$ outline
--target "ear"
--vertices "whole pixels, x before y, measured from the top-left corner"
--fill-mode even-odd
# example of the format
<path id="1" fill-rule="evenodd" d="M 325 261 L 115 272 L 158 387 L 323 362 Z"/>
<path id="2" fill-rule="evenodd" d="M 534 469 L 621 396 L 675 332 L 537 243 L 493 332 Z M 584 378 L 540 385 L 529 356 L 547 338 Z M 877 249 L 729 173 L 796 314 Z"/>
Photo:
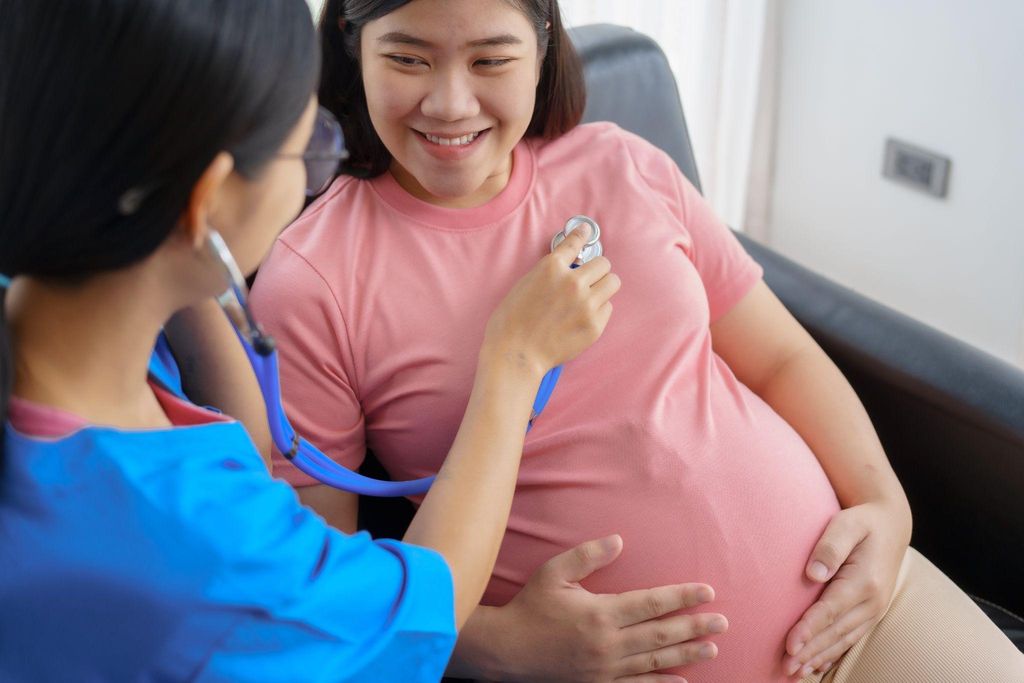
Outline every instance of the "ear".
<path id="1" fill-rule="evenodd" d="M 217 204 L 224 186 L 234 167 L 234 161 L 231 154 L 221 151 L 214 158 L 197 181 L 190 196 L 189 203 L 181 222 L 186 237 L 195 249 L 201 248 L 206 239 L 210 224 L 208 218 Z"/>

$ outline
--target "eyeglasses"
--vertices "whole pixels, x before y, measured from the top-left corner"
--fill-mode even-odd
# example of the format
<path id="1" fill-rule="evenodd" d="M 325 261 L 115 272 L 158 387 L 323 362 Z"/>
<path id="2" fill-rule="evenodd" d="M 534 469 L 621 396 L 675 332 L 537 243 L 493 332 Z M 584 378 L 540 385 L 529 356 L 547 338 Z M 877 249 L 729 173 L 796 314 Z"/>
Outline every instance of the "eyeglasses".
<path id="1" fill-rule="evenodd" d="M 307 176 L 306 195 L 312 197 L 325 191 L 335 176 L 339 163 L 348 157 L 340 124 L 331 112 L 319 105 L 310 141 L 305 152 L 301 154 L 278 154 L 277 158 L 300 158 L 305 162 Z"/>

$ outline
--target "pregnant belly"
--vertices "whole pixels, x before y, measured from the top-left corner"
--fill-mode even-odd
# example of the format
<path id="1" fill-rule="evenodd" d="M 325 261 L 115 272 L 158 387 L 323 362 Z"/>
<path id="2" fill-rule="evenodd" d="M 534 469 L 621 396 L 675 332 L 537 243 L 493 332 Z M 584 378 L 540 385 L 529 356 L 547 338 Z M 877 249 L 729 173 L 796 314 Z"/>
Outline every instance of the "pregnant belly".
<path id="1" fill-rule="evenodd" d="M 728 633 L 713 637 L 720 650 L 717 659 L 680 670 L 690 682 L 760 683 L 787 680 L 781 669 L 786 632 L 821 593 L 821 586 L 806 579 L 803 570 L 817 540 L 839 507 L 832 488 L 815 457 L 793 430 L 774 414 L 770 420 L 760 421 L 756 430 L 733 429 L 708 435 L 702 444 L 689 440 L 685 449 L 666 448 L 645 429 L 620 426 L 587 439 L 574 438 L 546 453 L 532 453 L 524 460 L 509 528 L 484 602 L 499 605 L 511 599 L 537 567 L 552 556 L 583 541 L 613 533 L 622 535 L 625 549 L 615 562 L 582 581 L 593 592 L 612 593 L 667 584 L 703 581 L 714 588 L 717 599 L 703 610 L 721 612 L 730 622 Z"/>

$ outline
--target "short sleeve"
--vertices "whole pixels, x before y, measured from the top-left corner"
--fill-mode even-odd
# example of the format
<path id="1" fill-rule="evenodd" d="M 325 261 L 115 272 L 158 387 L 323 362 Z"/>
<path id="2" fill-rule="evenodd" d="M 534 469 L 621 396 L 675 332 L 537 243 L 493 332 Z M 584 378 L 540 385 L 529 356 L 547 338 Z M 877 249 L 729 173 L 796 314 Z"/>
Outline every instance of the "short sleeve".
<path id="1" fill-rule="evenodd" d="M 366 455 L 364 418 L 353 375 L 349 339 L 343 315 L 330 287 L 314 266 L 280 239 L 261 268 L 252 292 L 252 304 L 255 317 L 277 342 L 279 358 L 283 404 L 295 430 L 334 460 L 351 469 L 358 469 Z M 275 449 L 272 461 L 274 475 L 297 487 L 319 483 L 297 469 Z"/>
<path id="2" fill-rule="evenodd" d="M 293 490 L 285 482 L 270 481 L 257 463 L 248 471 L 226 471 L 208 476 L 218 478 L 217 499 L 202 501 L 186 511 L 198 516 L 196 523 L 219 568 L 216 579 L 208 588 L 206 597 L 216 604 L 238 611 L 242 616 L 229 632 L 213 643 L 196 679 L 208 681 L 288 680 L 319 681 L 438 681 L 442 676 L 456 639 L 452 577 L 443 557 L 432 550 L 390 540 L 375 541 L 364 532 L 349 536 L 329 527 L 318 515 L 300 505 Z"/>
<path id="3" fill-rule="evenodd" d="M 638 136 L 624 132 L 627 146 L 638 171 L 650 187 L 681 220 L 690 242 L 689 256 L 698 271 L 707 293 L 711 323 L 717 321 L 745 296 L 763 276 L 763 269 L 743 248 L 732 232 L 717 216 L 711 207 L 668 155 Z"/>

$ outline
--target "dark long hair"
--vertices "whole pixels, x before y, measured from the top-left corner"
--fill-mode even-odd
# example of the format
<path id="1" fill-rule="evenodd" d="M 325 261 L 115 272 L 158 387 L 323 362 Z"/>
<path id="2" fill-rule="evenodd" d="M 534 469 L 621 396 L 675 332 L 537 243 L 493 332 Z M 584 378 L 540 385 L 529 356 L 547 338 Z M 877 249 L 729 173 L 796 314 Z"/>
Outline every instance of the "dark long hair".
<path id="1" fill-rule="evenodd" d="M 372 126 L 366 102 L 359 61 L 361 32 L 366 23 L 395 11 L 412 0 L 327 0 L 320 19 L 320 27 L 323 67 L 319 90 L 320 103 L 334 114 L 342 124 L 350 156 L 341 167 L 342 173 L 363 177 L 376 177 L 388 169 L 392 158 Z M 528 17 L 537 35 L 539 51 L 543 58 L 534 111 L 526 136 L 555 139 L 579 124 L 586 102 L 586 94 L 581 62 L 563 24 L 557 0 L 505 0 Z"/>
<path id="2" fill-rule="evenodd" d="M 195 182 L 220 150 L 232 153 L 238 172 L 252 178 L 278 149 L 304 112 L 317 81 L 319 61 L 312 18 L 305 0 L 0 0 L 0 274 L 26 275 L 71 281 L 138 262 L 166 239 L 185 210 Z M 0 426 L 5 418 L 13 372 L 0 288 Z"/>

